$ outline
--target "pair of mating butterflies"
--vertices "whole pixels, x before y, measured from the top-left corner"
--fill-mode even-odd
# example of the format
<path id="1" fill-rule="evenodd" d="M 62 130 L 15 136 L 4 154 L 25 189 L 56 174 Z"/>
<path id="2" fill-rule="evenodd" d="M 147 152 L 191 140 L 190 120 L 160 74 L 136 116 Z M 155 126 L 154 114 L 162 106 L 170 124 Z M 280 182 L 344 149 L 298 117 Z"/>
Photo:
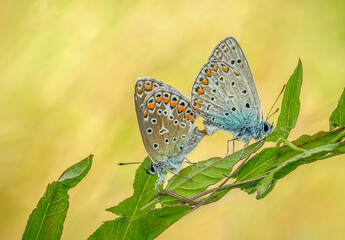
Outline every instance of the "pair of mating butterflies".
<path id="1" fill-rule="evenodd" d="M 154 78 L 147 77 L 137 79 L 134 97 L 137 117 L 144 145 L 152 162 L 147 172 L 159 177 L 156 183 L 156 189 L 166 181 L 165 171 L 177 174 L 184 164 L 185 156 L 195 148 L 205 135 L 211 135 L 218 130 L 226 130 L 233 134 L 233 140 L 239 140 L 248 144 L 251 139 L 261 140 L 272 131 L 272 126 L 267 121 L 263 121 L 262 109 L 257 89 L 247 60 L 238 42 L 232 37 L 227 37 L 217 45 L 206 63 L 201 69 L 194 81 L 191 93 L 191 100 L 175 88 Z M 204 118 L 204 131 L 200 131 L 194 124 L 198 114 Z"/>

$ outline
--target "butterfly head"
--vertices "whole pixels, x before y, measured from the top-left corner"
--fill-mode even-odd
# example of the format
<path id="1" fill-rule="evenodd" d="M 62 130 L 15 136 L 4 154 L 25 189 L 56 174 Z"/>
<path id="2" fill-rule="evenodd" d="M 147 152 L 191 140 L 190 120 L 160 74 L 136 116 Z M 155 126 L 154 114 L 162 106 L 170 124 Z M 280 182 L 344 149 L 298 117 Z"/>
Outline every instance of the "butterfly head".
<path id="1" fill-rule="evenodd" d="M 147 170 L 146 168 L 146 172 L 151 175 L 157 175 L 157 168 L 156 167 L 152 162 Z"/>

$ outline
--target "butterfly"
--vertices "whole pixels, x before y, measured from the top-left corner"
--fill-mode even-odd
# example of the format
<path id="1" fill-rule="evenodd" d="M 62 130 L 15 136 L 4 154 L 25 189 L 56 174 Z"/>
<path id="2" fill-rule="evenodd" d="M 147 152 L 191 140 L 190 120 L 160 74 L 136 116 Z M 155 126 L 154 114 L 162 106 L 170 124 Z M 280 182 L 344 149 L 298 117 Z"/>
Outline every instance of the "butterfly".
<path id="1" fill-rule="evenodd" d="M 138 78 L 136 82 L 134 95 L 137 118 L 143 142 L 146 150 L 152 162 L 146 172 L 152 175 L 158 175 L 158 179 L 156 182 L 156 191 L 158 190 L 158 186 L 164 183 L 167 178 L 165 172 L 170 172 L 179 176 L 179 170 L 183 167 L 186 155 L 192 151 L 199 143 L 206 134 L 193 125 L 197 117 L 195 110 L 190 105 L 190 99 L 178 90 L 171 86 L 156 79 L 149 77 L 143 78 Z"/>
<path id="2" fill-rule="evenodd" d="M 217 45 L 208 60 L 206 64 L 202 67 L 194 81 L 191 94 L 192 106 L 200 116 L 205 119 L 204 124 L 206 135 L 211 135 L 217 131 L 222 130 L 226 130 L 233 134 L 233 139 L 228 140 L 228 149 L 226 157 L 229 151 L 229 142 L 237 140 L 243 141 L 246 147 L 251 139 L 260 140 L 271 133 L 273 125 L 263 120 L 262 109 L 259 96 L 252 73 L 247 60 L 238 42 L 232 37 L 227 37 Z"/>

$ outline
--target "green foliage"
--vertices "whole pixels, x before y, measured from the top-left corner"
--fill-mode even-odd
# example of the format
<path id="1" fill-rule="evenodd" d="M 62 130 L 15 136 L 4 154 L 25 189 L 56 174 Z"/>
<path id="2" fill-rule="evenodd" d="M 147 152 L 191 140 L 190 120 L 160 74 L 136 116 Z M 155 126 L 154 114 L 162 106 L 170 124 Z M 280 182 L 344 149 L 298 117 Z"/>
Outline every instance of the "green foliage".
<path id="1" fill-rule="evenodd" d="M 254 152 L 259 150 L 264 141 L 250 145 L 244 150 L 243 157 L 250 157 L 247 162 L 234 170 L 235 164 L 239 162 L 240 151 L 233 154 L 224 159 L 218 158 L 213 158 L 197 163 L 200 168 L 190 166 L 180 171 L 181 175 L 189 177 L 192 181 L 176 175 L 171 178 L 159 197 L 153 192 L 154 186 L 154 179 L 151 183 L 151 192 L 145 190 L 146 180 L 155 178 L 144 173 L 144 165 L 138 168 L 134 185 L 134 195 L 110 210 L 120 216 L 116 220 L 105 222 L 89 239 L 153 239 L 169 226 L 191 211 L 198 203 L 207 204 L 217 201 L 232 189 L 241 188 L 250 194 L 257 192 L 257 199 L 261 199 L 268 195 L 274 188 L 278 180 L 287 175 L 299 166 L 331 157 L 335 155 L 342 154 L 345 149 L 345 144 L 341 141 L 345 134 L 344 127 L 327 132 L 320 132 L 310 136 L 304 135 L 289 143 L 286 139 L 290 132 L 295 126 L 299 114 L 300 106 L 299 96 L 302 84 L 302 64 L 300 60 L 298 65 L 287 83 L 282 102 L 281 111 L 276 128 L 266 140 L 275 142 L 280 139 L 287 145 L 264 149 L 251 157 Z M 232 177 L 236 181 L 218 188 L 213 186 L 233 171 L 237 172 Z M 204 200 L 208 194 L 212 194 L 209 199 Z M 343 108 L 340 103 L 337 109 Z M 138 195 L 146 197 L 138 199 Z M 141 177 L 140 184 L 136 181 Z M 338 126 L 342 122 L 337 120 Z M 165 220 L 161 219 L 162 213 Z M 341 112 L 340 109 L 334 112 Z M 125 205 L 128 209 L 124 210 Z"/>
<path id="2" fill-rule="evenodd" d="M 303 74 L 303 70 L 301 61 L 299 60 L 298 64 L 294 72 L 287 83 L 281 106 L 281 111 L 279 116 L 277 125 L 274 130 L 265 140 L 268 141 L 274 142 L 281 138 L 287 138 L 291 130 L 295 127 L 299 113 L 300 107 L 300 102 L 299 97 L 302 84 Z"/>
<path id="3" fill-rule="evenodd" d="M 188 180 L 182 177 L 176 175 L 169 180 L 167 185 L 165 189 L 172 191 L 178 194 L 188 198 L 194 196 L 199 193 L 204 191 L 208 187 L 218 182 L 223 179 L 225 174 L 229 174 L 234 166 L 239 160 L 242 150 L 223 159 L 221 158 L 213 158 L 203 161 L 196 164 L 202 168 L 197 168 L 194 166 L 190 166 L 180 171 L 181 175 L 186 176 L 192 179 L 193 181 Z M 163 195 L 160 199 L 163 205 L 171 205 L 175 204 L 179 202 L 177 199 L 167 195 Z M 254 151 L 259 144 L 260 143 L 256 143 L 245 149 L 243 153 L 242 157 L 245 157 Z"/>
<path id="4" fill-rule="evenodd" d="M 69 168 L 61 175 L 59 179 L 48 186 L 44 195 L 40 200 L 30 216 L 22 239 L 60 239 L 63 229 L 63 225 L 69 205 L 68 198 L 69 200 L 68 190 L 76 186 L 87 174 L 91 167 L 93 155 L 90 156 Z"/>
<path id="5" fill-rule="evenodd" d="M 108 209 L 106 209 L 120 216 L 114 220 L 103 223 L 89 239 L 152 239 L 159 235 L 159 234 L 184 215 L 190 211 L 190 208 L 186 206 L 171 207 L 167 206 L 159 209 L 156 209 L 145 212 L 142 208 L 149 203 L 150 199 L 155 193 L 155 182 L 158 177 L 147 174 L 145 170 L 147 166 L 146 164 L 142 164 L 136 172 L 134 183 L 134 191 L 133 196 L 125 200 L 116 206 Z M 151 159 L 147 158 L 143 162 L 149 163 Z"/>
<path id="6" fill-rule="evenodd" d="M 345 126 L 345 87 L 344 89 L 340 99 L 339 100 L 337 108 L 334 110 L 329 120 L 331 130 L 337 127 L 344 126 Z"/>
<path id="7" fill-rule="evenodd" d="M 106 210 L 118 215 L 116 219 L 104 222 L 88 239 L 152 239 L 156 237 L 175 222 L 200 206 L 216 202 L 234 188 L 239 188 L 250 194 L 257 193 L 257 199 L 262 199 L 272 191 L 280 179 L 284 177 L 300 166 L 322 160 L 345 153 L 345 109 L 345 90 L 342 95 L 337 106 L 329 120 L 331 130 L 318 132 L 312 135 L 303 135 L 290 143 L 287 139 L 289 133 L 295 126 L 299 114 L 300 106 L 299 96 L 302 84 L 302 64 L 299 60 L 297 67 L 287 83 L 276 128 L 265 140 L 251 145 L 244 149 L 241 161 L 241 150 L 223 159 L 217 157 L 196 163 L 200 167 L 190 166 L 180 171 L 181 175 L 189 177 L 192 181 L 176 175 L 171 178 L 164 190 L 160 190 L 160 194 L 155 193 L 155 182 L 158 177 L 147 174 L 145 170 L 150 159 L 146 158 L 141 166 L 137 169 L 133 186 L 134 191 L 132 196 L 113 207 Z M 67 191 L 78 183 L 87 173 L 91 165 L 91 156 L 67 170 L 58 181 L 49 186 L 45 195 L 40 201 L 30 217 L 23 238 L 58 239 L 61 234 L 63 224 L 68 206 L 68 198 Z M 260 150 L 265 141 L 277 142 L 277 146 Z M 225 184 L 231 179 L 232 183 Z"/>

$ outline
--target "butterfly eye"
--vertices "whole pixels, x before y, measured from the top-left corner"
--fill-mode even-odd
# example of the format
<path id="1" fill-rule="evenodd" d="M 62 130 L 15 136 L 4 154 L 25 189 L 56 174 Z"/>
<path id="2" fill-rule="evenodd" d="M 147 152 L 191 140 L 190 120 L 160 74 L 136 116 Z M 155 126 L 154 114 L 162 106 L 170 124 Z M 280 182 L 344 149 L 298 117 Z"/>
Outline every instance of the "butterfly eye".
<path id="1" fill-rule="evenodd" d="M 267 132 L 269 128 L 267 124 L 265 122 L 264 127 L 264 131 Z"/>
<path id="2" fill-rule="evenodd" d="M 155 169 L 153 165 L 151 163 L 150 167 L 149 167 L 151 172 L 154 173 L 155 171 Z"/>

